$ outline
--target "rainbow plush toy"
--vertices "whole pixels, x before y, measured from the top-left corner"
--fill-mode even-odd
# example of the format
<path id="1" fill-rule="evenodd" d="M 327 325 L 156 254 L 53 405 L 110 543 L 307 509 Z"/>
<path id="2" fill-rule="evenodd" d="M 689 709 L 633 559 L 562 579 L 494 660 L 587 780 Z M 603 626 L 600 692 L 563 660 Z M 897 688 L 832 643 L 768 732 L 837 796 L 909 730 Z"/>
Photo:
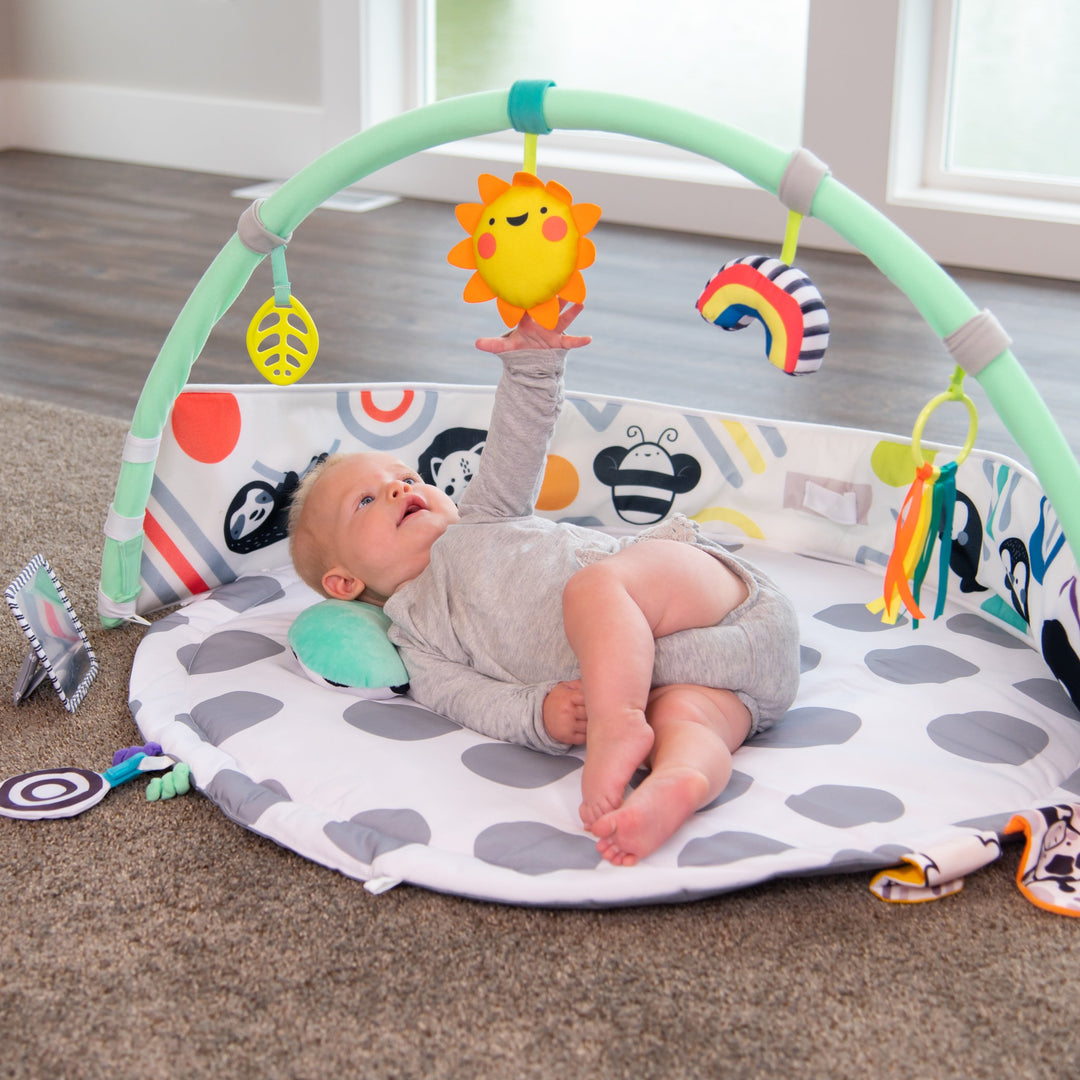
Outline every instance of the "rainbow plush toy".
<path id="1" fill-rule="evenodd" d="M 727 262 L 707 284 L 697 301 L 696 307 L 704 319 L 726 330 L 741 330 L 757 318 L 765 328 L 767 357 L 776 367 L 790 375 L 812 373 L 821 366 L 829 338 L 829 317 L 822 295 L 803 272 L 778 259 L 763 255 L 752 255 Z"/>
<path id="2" fill-rule="evenodd" d="M 464 289 L 463 298 L 470 303 L 496 299 L 499 312 L 507 327 L 515 327 L 526 312 L 542 326 L 555 328 L 562 300 L 577 304 L 585 300 L 586 288 L 581 271 L 593 263 L 596 248 L 585 236 L 600 218 L 600 207 L 587 203 L 574 204 L 570 192 L 553 180 L 545 184 L 532 172 L 519 171 L 511 183 L 489 174 L 480 175 L 478 185 L 481 202 L 460 204 L 456 208 L 457 220 L 470 235 L 447 254 L 448 262 L 457 267 L 476 270 Z"/>

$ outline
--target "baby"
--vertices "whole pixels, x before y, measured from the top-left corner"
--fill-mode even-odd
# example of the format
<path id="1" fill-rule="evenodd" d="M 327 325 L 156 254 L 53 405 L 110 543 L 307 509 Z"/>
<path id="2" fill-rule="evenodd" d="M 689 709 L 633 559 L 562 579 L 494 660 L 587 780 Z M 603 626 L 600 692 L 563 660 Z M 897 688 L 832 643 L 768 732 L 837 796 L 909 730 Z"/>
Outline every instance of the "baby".
<path id="1" fill-rule="evenodd" d="M 361 600 L 384 607 L 410 677 L 410 694 L 421 704 L 492 737 L 556 753 L 585 744 L 580 816 L 605 860 L 629 866 L 661 846 L 694 812 L 718 796 L 731 776 L 733 752 L 750 736 L 784 714 L 794 698 L 799 678 L 797 621 L 792 605 L 768 578 L 706 537 L 681 515 L 631 538 L 620 538 L 534 515 L 550 439 L 561 409 L 565 354 L 591 340 L 565 334 L 581 305 L 565 308 L 554 331 L 525 318 L 508 336 L 478 340 L 477 348 L 500 355 L 504 367 L 478 472 L 457 505 L 391 454 L 376 452 L 332 456 L 305 477 L 292 502 L 290 526 L 292 556 L 300 577 L 327 597 Z M 627 784 L 643 763 L 651 771 L 627 797 Z"/>

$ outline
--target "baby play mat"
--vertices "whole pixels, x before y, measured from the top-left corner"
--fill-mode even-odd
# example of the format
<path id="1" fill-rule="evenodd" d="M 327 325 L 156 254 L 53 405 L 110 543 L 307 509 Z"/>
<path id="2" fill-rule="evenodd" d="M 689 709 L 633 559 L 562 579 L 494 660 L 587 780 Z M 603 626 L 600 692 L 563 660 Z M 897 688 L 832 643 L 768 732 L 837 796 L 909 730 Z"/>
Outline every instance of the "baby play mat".
<path id="1" fill-rule="evenodd" d="M 617 444 L 627 448 L 665 430 L 699 479 L 692 490 L 669 501 L 764 568 L 794 599 L 801 616 L 803 671 L 800 693 L 788 716 L 737 752 L 735 776 L 722 796 L 637 867 L 604 864 L 578 819 L 581 755 L 553 756 L 489 740 L 392 694 L 319 686 L 303 673 L 285 638 L 295 614 L 319 600 L 287 567 L 280 537 L 237 557 L 228 551 L 229 509 L 253 475 L 281 477 L 325 448 L 383 447 L 430 468 L 431 446 L 460 443 L 459 459 L 482 443 L 492 392 L 485 387 L 374 388 L 295 387 L 287 398 L 271 390 L 206 388 L 182 394 L 161 451 L 148 518 L 156 523 L 144 555 L 145 607 L 171 601 L 192 573 L 215 587 L 154 623 L 138 651 L 131 682 L 132 708 L 143 735 L 191 766 L 196 785 L 237 822 L 376 888 L 401 881 L 479 898 L 543 905 L 608 905 L 680 900 L 717 893 L 776 876 L 892 867 L 910 855 L 923 869 L 931 893 L 998 855 L 1000 835 L 1013 814 L 1068 800 L 1080 790 L 1078 713 L 1031 639 L 1054 637 L 1075 586 L 1075 572 L 1052 513 L 1030 474 L 1005 458 L 975 454 L 962 466 L 949 601 L 941 618 L 886 624 L 865 605 L 881 593 L 883 567 L 911 462 L 905 446 L 876 434 L 686 411 L 640 402 L 569 395 L 543 490 L 550 516 L 626 531 L 626 517 L 656 516 L 601 479 L 592 464 Z M 198 416 L 220 416 L 224 402 L 236 418 L 234 448 L 224 461 L 199 462 Z M 230 560 L 244 564 L 239 577 L 215 585 Z"/>
<path id="2" fill-rule="evenodd" d="M 873 890 L 887 899 L 922 900 L 954 890 L 965 874 L 996 857 L 1004 834 L 1028 834 L 1021 888 L 1036 904 L 1079 912 L 1072 799 L 1080 793 L 1080 618 L 1076 570 L 1080 539 L 1080 466 L 994 317 L 976 307 L 932 258 L 804 149 L 786 151 L 711 119 L 636 98 L 558 88 L 539 80 L 418 108 L 347 139 L 246 212 L 178 315 L 139 397 L 106 525 L 98 613 L 110 627 L 180 602 L 148 631 L 131 672 L 132 710 L 145 737 L 190 766 L 194 783 L 241 824 L 378 889 L 402 881 L 479 898 L 543 905 L 611 905 L 696 898 L 782 875 L 877 869 Z M 630 869 L 604 864 L 577 819 L 581 755 L 550 756 L 487 740 L 394 694 L 335 688 L 307 677 L 286 642 L 291 620 L 318 599 L 286 568 L 285 515 L 294 485 L 319 455 L 337 450 L 390 450 L 456 499 L 481 461 L 492 400 L 490 387 L 295 384 L 314 358 L 315 328 L 289 290 L 284 250 L 294 230 L 328 197 L 397 160 L 460 139 L 513 129 L 524 134 L 526 172 L 535 169 L 537 139 L 554 129 L 595 130 L 667 143 L 729 166 L 789 210 L 780 261 L 755 254 L 723 266 L 698 299 L 698 313 L 724 331 L 762 322 L 769 361 L 787 373 L 812 372 L 821 362 L 830 329 L 821 296 L 792 262 L 800 219 L 814 216 L 872 261 L 911 301 L 956 364 L 946 391 L 930 401 L 908 438 L 570 394 L 552 446 L 537 512 L 607 530 L 643 529 L 679 512 L 759 563 L 793 596 L 801 617 L 803 673 L 799 697 L 786 717 L 739 751 L 730 787 L 650 857 Z M 256 317 L 252 359 L 274 385 L 256 389 L 186 386 L 209 333 L 268 255 L 274 288 L 277 352 Z M 476 223 L 497 218 L 462 204 L 457 222 L 482 234 L 450 251 L 453 273 L 477 265 L 463 297 L 479 302 L 497 298 L 507 324 L 526 306 L 546 319 L 563 299 L 581 300 L 593 242 L 581 236 L 566 281 L 528 298 L 503 296 L 512 280 L 482 281 L 481 262 L 507 246 Z M 964 376 L 976 379 L 1032 464 L 1032 473 L 1003 457 L 921 444 L 922 421 L 940 402 L 961 401 Z M 890 615 L 910 577 L 926 610 L 916 630 L 908 613 L 889 623 L 867 608 L 884 599 Z M 552 244 L 569 235 L 567 221 L 549 236 L 548 195 L 570 193 L 548 184 L 535 224 Z M 581 234 L 593 228 L 596 208 L 579 205 L 573 222 Z M 915 565 L 924 535 L 938 541 L 933 563 Z M 481 178 L 484 204 L 508 185 Z M 293 336 L 303 363 L 280 359 Z M 504 220 L 516 228 L 529 218 L 515 209 Z"/>

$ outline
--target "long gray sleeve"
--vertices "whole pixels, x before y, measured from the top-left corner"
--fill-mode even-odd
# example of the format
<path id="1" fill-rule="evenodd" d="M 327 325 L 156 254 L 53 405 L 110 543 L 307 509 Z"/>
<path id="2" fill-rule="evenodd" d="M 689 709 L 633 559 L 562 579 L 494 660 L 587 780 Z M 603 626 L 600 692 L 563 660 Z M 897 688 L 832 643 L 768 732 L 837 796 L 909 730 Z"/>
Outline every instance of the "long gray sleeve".
<path id="1" fill-rule="evenodd" d="M 449 659 L 423 648 L 411 647 L 405 653 L 410 680 L 410 695 L 422 704 L 482 734 L 501 741 L 521 744 L 550 753 L 563 753 L 570 747 L 551 738 L 543 724 L 543 701 L 556 683 L 526 684 L 493 678 L 463 663 Z"/>
<path id="2" fill-rule="evenodd" d="M 563 379 L 566 350 L 520 350 L 499 354 L 504 370 L 496 391 L 490 424 L 478 472 L 462 497 L 459 508 L 463 519 L 476 515 L 488 518 L 511 518 L 532 516 L 544 474 L 548 447 L 563 404 Z"/>

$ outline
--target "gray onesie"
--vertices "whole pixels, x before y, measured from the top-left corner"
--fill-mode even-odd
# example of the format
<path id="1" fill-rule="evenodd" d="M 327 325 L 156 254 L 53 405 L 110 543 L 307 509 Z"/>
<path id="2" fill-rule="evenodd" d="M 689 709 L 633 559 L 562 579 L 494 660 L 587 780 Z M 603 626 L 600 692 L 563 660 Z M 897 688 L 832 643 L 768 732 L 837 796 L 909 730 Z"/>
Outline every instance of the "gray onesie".
<path id="1" fill-rule="evenodd" d="M 410 677 L 411 696 L 427 707 L 488 736 L 555 753 L 569 748 L 546 734 L 542 713 L 543 700 L 555 684 L 579 677 L 579 669 L 562 627 L 561 595 L 566 581 L 582 566 L 632 543 L 659 536 L 684 540 L 705 549 L 733 570 L 748 585 L 749 597 L 715 627 L 682 631 L 657 640 L 652 684 L 690 683 L 734 690 L 751 711 L 753 734 L 783 715 L 794 699 L 799 677 L 798 625 L 791 603 L 766 576 L 697 532 L 695 525 L 680 514 L 636 537 L 615 538 L 596 530 L 551 521 L 533 514 L 551 437 L 561 410 L 564 350 L 522 350 L 500 354 L 504 365 L 480 466 L 459 504 L 460 518 L 432 546 L 429 567 L 389 598 L 384 609 L 393 622 L 389 637 L 400 649 Z"/>

